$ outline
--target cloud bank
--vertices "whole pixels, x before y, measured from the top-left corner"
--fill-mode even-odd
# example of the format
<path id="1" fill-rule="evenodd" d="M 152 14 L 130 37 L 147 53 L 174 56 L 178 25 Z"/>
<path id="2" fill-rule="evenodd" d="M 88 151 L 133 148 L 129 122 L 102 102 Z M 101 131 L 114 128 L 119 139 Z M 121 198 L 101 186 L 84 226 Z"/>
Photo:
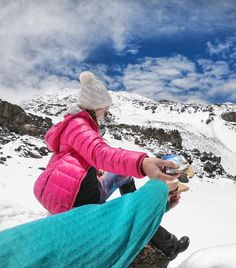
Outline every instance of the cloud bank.
<path id="1" fill-rule="evenodd" d="M 233 29 L 236 18 L 236 6 L 233 0 L 217 1 L 158 1 L 154 0 L 146 1 L 106 0 L 102 1 L 96 0 L 73 0 L 63 1 L 45 0 L 41 1 L 33 0 L 24 1 L 0 0 L 0 85 L 0 97 L 15 101 L 29 97 L 37 90 L 49 87 L 73 87 L 78 86 L 77 80 L 79 72 L 87 67 L 85 63 L 87 58 L 100 46 L 110 46 L 118 53 L 127 53 L 136 54 L 139 47 L 136 41 L 168 37 L 180 38 L 186 34 L 191 35 L 210 34 L 221 30 L 228 31 Z M 187 91 L 189 84 L 193 88 L 198 82 L 199 75 L 201 81 L 207 80 L 195 70 L 197 63 L 203 68 L 211 64 L 202 61 L 198 63 L 191 62 L 183 56 L 179 55 L 174 58 L 153 59 L 149 58 L 140 59 L 140 64 L 145 71 L 141 72 L 143 84 L 141 92 L 147 94 L 150 88 L 150 96 L 158 96 L 153 92 L 151 84 L 154 83 L 163 96 L 169 97 L 176 96 L 181 87 Z M 91 66 L 96 72 L 110 87 L 112 82 L 114 88 L 120 88 L 123 81 L 125 87 L 129 90 L 134 90 L 135 82 L 138 86 L 138 80 L 131 77 L 137 72 L 138 65 L 128 65 L 125 69 L 123 75 L 111 78 L 106 73 L 106 67 L 102 65 Z M 227 50 L 231 51 L 230 56 L 234 65 L 236 51 L 232 52 L 234 40 L 224 43 L 208 43 L 207 48 L 210 55 L 229 54 Z M 234 80 L 229 80 L 224 90 L 230 93 L 235 84 Z M 218 63 L 218 70 L 226 68 L 223 63 Z M 148 81 L 156 71 L 158 78 Z M 145 68 L 146 64 L 150 70 L 149 75 Z M 167 69 L 173 63 L 173 68 Z M 205 68 L 203 73 L 208 74 Z"/>
<path id="2" fill-rule="evenodd" d="M 217 102 L 224 97 L 225 101 L 236 102 L 236 74 L 230 70 L 228 62 L 222 61 L 215 61 L 203 59 L 199 59 L 196 63 L 180 55 L 169 58 L 145 58 L 138 64 L 128 65 L 124 72 L 124 78 L 123 82 L 127 90 L 156 99 L 165 99 L 184 102 L 210 102 L 213 100 Z"/>

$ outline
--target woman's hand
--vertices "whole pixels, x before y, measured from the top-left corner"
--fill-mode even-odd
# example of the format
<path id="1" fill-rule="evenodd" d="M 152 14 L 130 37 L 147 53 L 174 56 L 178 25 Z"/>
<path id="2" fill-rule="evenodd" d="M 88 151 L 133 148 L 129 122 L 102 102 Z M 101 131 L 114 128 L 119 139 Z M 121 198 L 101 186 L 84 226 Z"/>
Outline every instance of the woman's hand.
<path id="1" fill-rule="evenodd" d="M 172 181 L 178 177 L 179 175 L 180 174 L 172 175 L 168 175 L 164 173 L 164 172 L 166 168 L 170 168 L 177 169 L 178 167 L 171 161 L 161 159 L 154 157 L 145 157 L 143 160 L 142 165 L 142 169 L 145 174 L 150 178 L 154 178 L 159 179 L 166 181 Z"/>
<path id="2" fill-rule="evenodd" d="M 168 199 L 169 207 L 170 209 L 174 207 L 179 203 L 181 196 L 180 197 L 180 192 L 178 192 L 178 181 L 166 181 L 166 183 L 168 186 L 169 190 L 169 194 Z"/>
<path id="3" fill-rule="evenodd" d="M 176 192 L 176 193 L 171 195 L 170 193 L 169 196 L 168 200 L 169 204 L 169 208 L 171 209 L 173 208 L 179 203 L 180 199 L 181 198 L 180 193 Z"/>

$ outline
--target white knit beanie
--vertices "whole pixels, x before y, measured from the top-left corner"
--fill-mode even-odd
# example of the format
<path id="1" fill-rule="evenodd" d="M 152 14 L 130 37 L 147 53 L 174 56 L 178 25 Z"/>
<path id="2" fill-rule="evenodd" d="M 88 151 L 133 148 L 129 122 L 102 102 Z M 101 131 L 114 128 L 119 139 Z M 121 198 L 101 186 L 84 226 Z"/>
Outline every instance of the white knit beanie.
<path id="1" fill-rule="evenodd" d="M 77 105 L 83 109 L 94 110 L 96 109 L 108 107 L 112 105 L 112 100 L 111 96 L 108 91 L 105 87 L 100 81 L 96 80 L 94 74 L 90 72 L 86 71 L 85 71 L 80 74 L 80 90 Z"/>

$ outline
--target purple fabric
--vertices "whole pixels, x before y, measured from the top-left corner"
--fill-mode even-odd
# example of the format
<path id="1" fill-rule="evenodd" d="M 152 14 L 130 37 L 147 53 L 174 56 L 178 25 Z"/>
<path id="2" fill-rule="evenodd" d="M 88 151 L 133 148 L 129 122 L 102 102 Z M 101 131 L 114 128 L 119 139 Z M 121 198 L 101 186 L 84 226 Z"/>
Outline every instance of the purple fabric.
<path id="1" fill-rule="evenodd" d="M 111 173 L 109 173 L 109 172 L 105 174 L 103 180 L 102 178 L 101 187 L 102 185 L 101 194 L 101 203 L 104 203 L 112 194 L 114 192 L 120 187 L 125 184 L 131 181 L 132 180 L 132 176 L 124 176 Z"/>

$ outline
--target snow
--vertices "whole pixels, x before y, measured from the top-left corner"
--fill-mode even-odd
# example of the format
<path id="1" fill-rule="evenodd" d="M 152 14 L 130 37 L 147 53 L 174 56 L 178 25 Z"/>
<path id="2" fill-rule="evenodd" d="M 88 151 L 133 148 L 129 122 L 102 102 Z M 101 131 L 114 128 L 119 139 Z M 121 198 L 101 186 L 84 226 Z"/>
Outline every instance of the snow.
<path id="1" fill-rule="evenodd" d="M 236 182 L 225 178 L 219 179 L 199 178 L 195 176 L 189 183 L 190 190 L 182 194 L 181 203 L 176 207 L 164 215 L 162 225 L 179 238 L 185 235 L 189 235 L 191 243 L 188 250 L 180 254 L 168 267 L 172 268 L 177 267 L 181 268 L 194 267 L 204 268 L 211 267 L 236 267 L 236 232 L 235 228 L 236 224 Z M 172 129 L 177 127 L 183 137 L 183 142 L 186 147 L 199 148 L 199 150 L 208 150 L 222 157 L 223 167 L 232 174 L 236 174 L 235 164 L 236 160 L 236 131 L 232 129 L 218 116 L 221 111 L 216 109 L 216 119 L 208 125 L 204 123 L 208 116 L 205 112 L 190 113 L 188 112 L 180 114 L 175 110 L 167 112 L 165 104 L 161 105 L 153 115 L 151 110 L 146 110 L 138 104 L 132 104 L 132 99 L 128 93 L 124 92 L 119 94 L 114 93 L 114 105 L 111 109 L 119 123 L 123 123 L 163 127 Z M 38 167 L 45 167 L 51 155 L 38 159 L 20 157 L 14 149 L 18 141 L 5 144 L 1 150 L 3 156 L 9 155 L 13 158 L 8 158 L 5 165 L 0 165 L 0 230 L 48 216 L 46 210 L 38 203 L 33 194 L 33 186 L 36 179 L 42 171 Z M 126 140 L 120 141 L 114 139 L 107 133 L 105 137 L 111 146 L 134 150 L 145 151 L 144 149 Z M 136 179 L 136 184 L 139 189 L 149 178 Z M 151 101 L 138 96 L 132 97 L 137 101 Z M 117 190 L 110 199 L 120 196 Z M 68 92 L 61 90 L 61 94 L 67 97 Z M 40 140 L 34 139 L 35 143 L 43 144 Z M 44 96 L 44 101 L 48 102 L 49 97 Z M 61 115 L 52 121 L 62 119 Z M 37 108 L 34 112 L 38 115 Z M 63 98 L 59 99 L 63 104 Z"/>
<path id="2" fill-rule="evenodd" d="M 209 181 L 204 182 L 194 177 L 189 183 L 190 191 L 182 194 L 181 204 L 171 211 L 167 213 L 162 223 L 165 227 L 179 237 L 183 235 L 189 235 L 191 242 L 188 250 L 180 255 L 174 262 L 170 264 L 170 267 L 176 267 L 175 265 L 180 263 L 183 259 L 188 257 L 192 253 L 199 249 L 216 245 L 232 243 L 236 242 L 236 233 L 234 227 L 236 223 L 235 210 L 236 212 L 236 205 L 234 201 L 235 198 L 236 184 L 229 181 L 224 180 L 217 182 Z"/>
<path id="3" fill-rule="evenodd" d="M 193 254 L 180 265 L 179 268 L 201 268 L 207 267 L 228 268 L 235 268 L 236 266 L 236 258 L 232 257 L 235 255 L 236 249 L 236 243 L 233 244 L 223 245 L 212 247 L 204 249 L 198 251 Z"/>

